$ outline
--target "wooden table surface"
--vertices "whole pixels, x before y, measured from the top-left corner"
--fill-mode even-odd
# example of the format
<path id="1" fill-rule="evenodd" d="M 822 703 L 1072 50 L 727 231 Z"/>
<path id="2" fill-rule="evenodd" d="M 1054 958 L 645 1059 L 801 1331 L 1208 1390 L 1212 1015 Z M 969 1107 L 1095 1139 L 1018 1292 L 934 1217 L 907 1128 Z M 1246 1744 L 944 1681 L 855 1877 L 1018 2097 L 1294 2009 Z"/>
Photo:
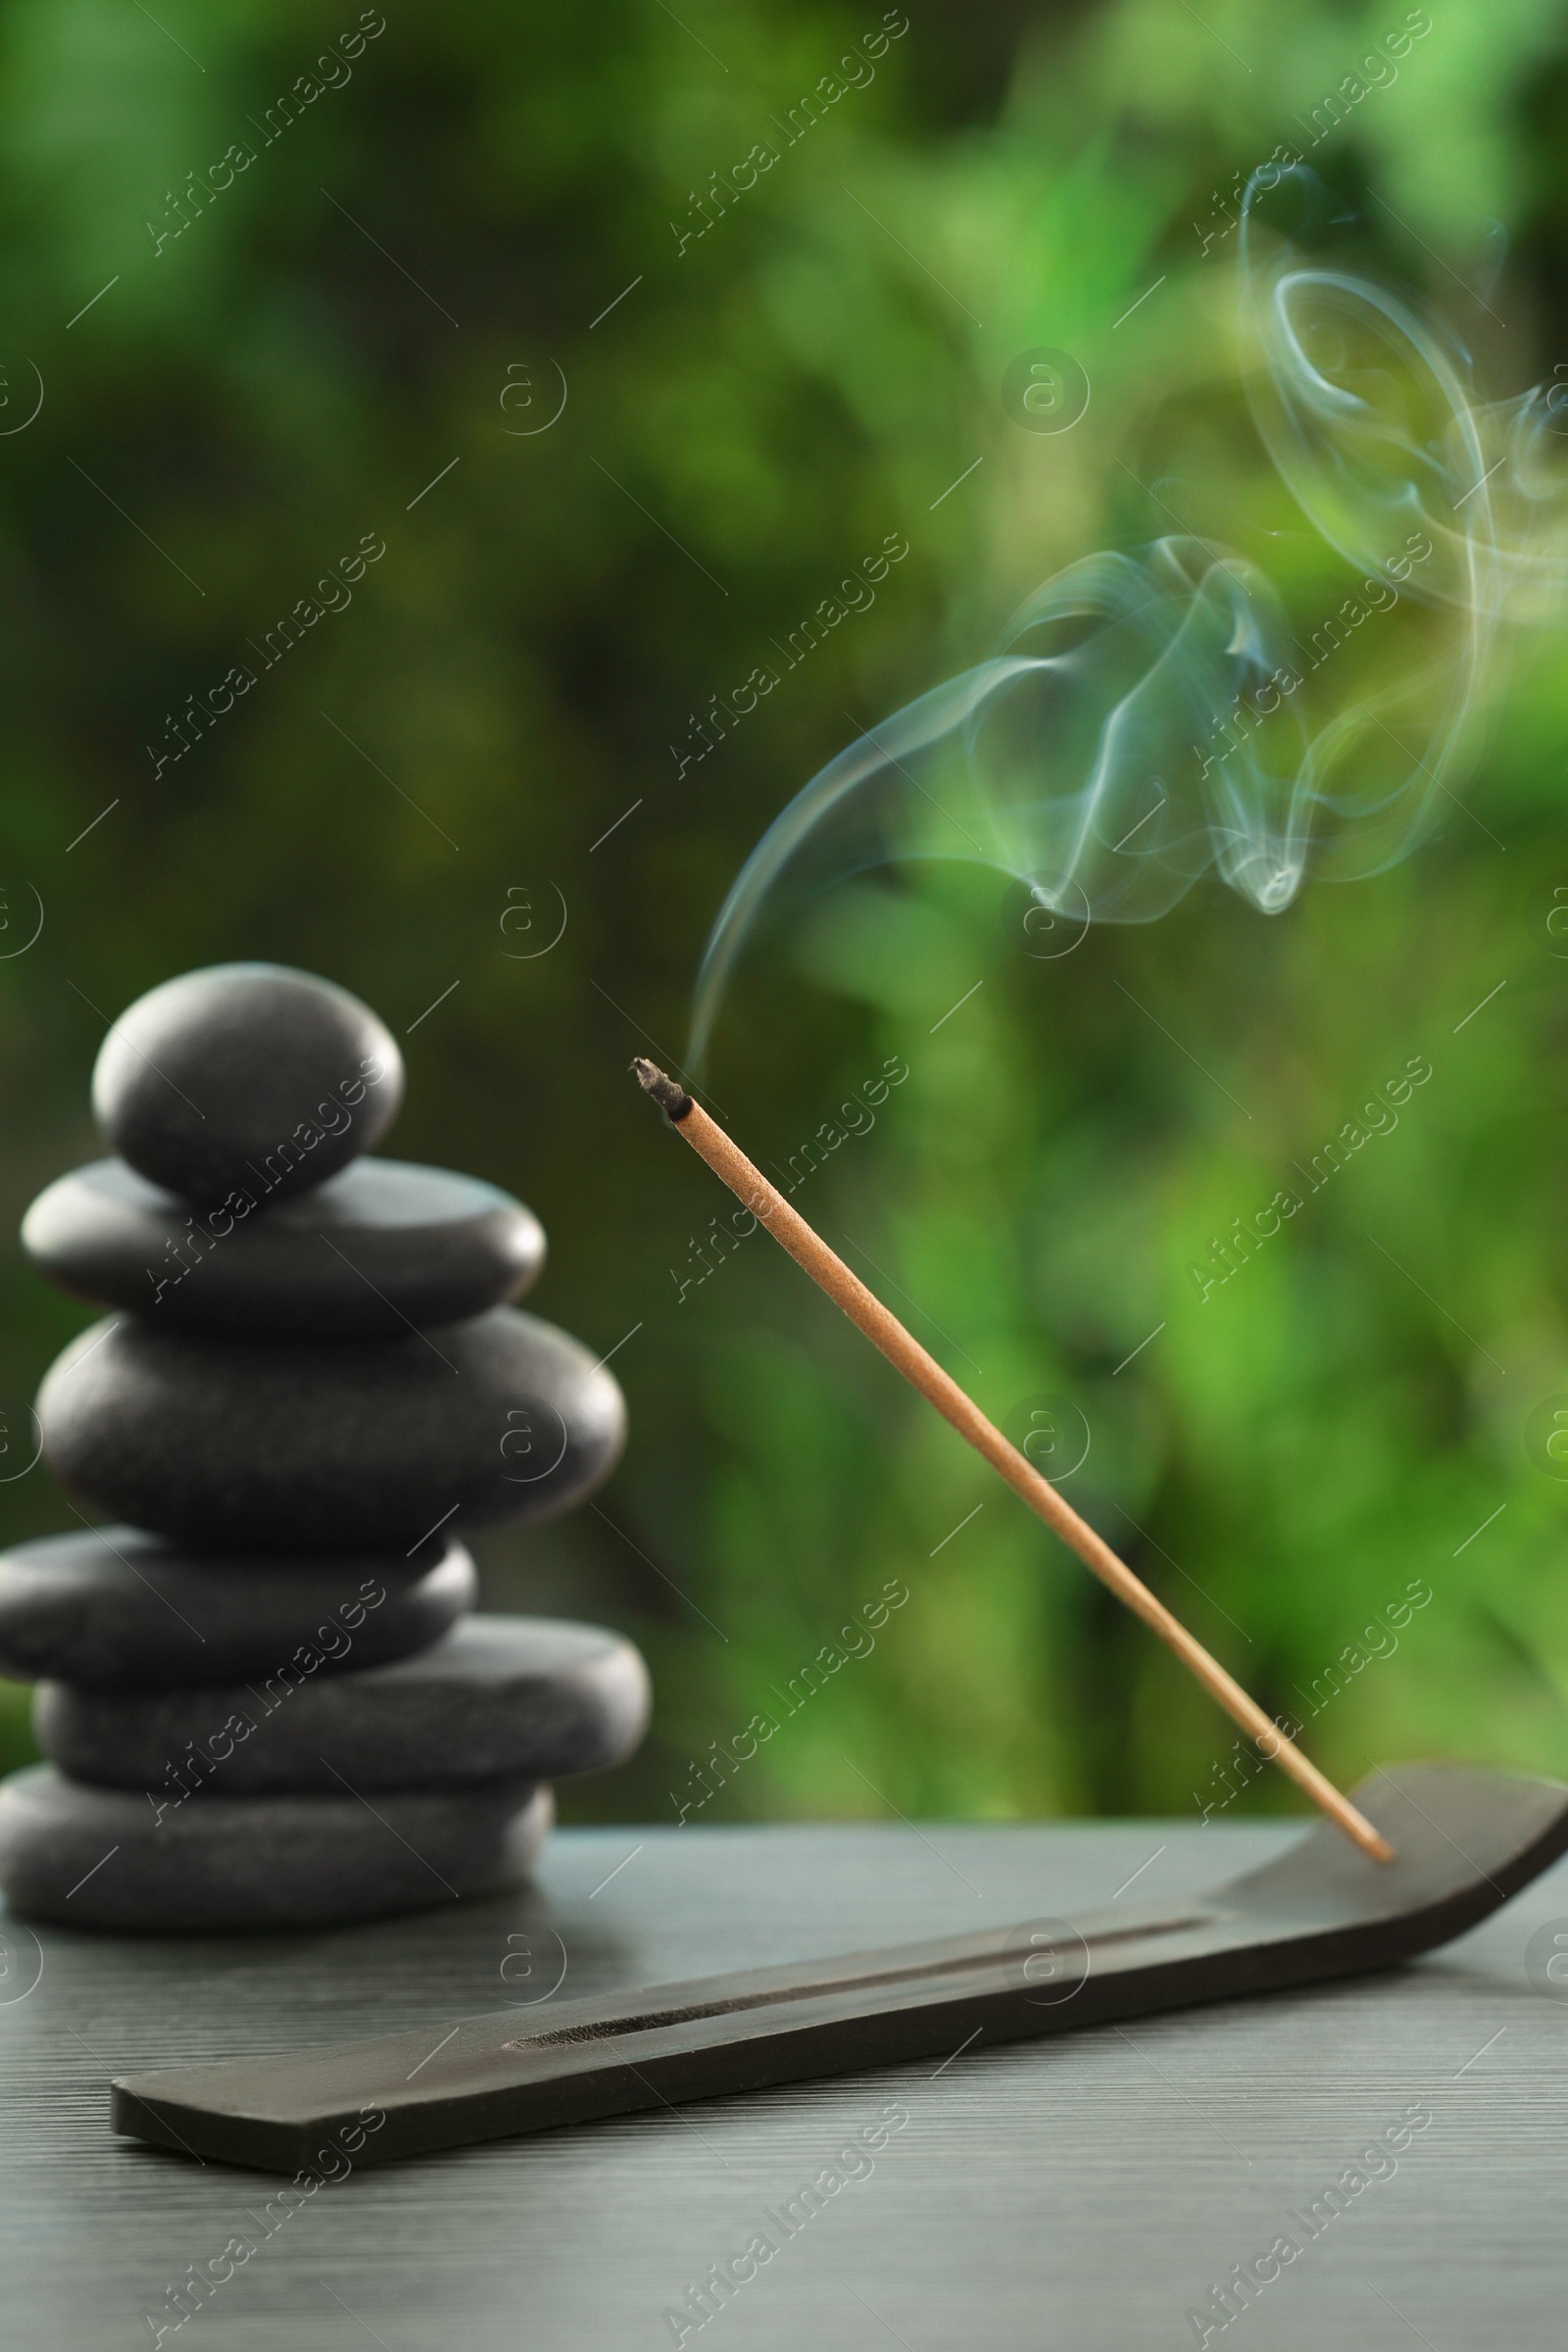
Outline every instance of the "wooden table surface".
<path id="1" fill-rule="evenodd" d="M 0 1998 L 0 2347 L 96 2352 L 165 2345 L 408 2352 L 631 2352 L 674 2343 L 687 2290 L 763 2232 L 779 2249 L 680 2341 L 743 2348 L 1137 2352 L 1199 2342 L 1192 2319 L 1241 2263 L 1277 2271 L 1209 2341 L 1260 2352 L 1533 2351 L 1568 2341 L 1568 2003 L 1544 1987 L 1542 1929 L 1568 1925 L 1568 1862 L 1469 1936 L 1403 1973 L 693 2107 L 351 2174 L 278 2213 L 276 2179 L 161 2154 L 108 2134 L 107 2078 L 120 2071 L 430 2026 L 432 2047 L 461 2016 L 549 1998 L 564 1962 L 570 1994 L 616 1988 L 1102 1906 L 1135 1875 L 1138 1899 L 1201 1889 L 1277 1850 L 1292 1833 L 1216 1824 L 635 1829 L 559 1833 L 528 1893 L 327 1936 L 134 1942 L 39 1930 L 44 1971 L 25 1997 Z M 775 2218 L 867 2129 L 886 2145 L 838 2168 L 852 2177 L 787 2234 Z M 234 2272 L 178 2330 L 169 2289 L 215 2262 Z M 1323 2192 L 1410 2111 L 1429 2116 L 1399 2154 L 1370 2158 L 1333 2200 Z M 1 1917 L 16 1944 L 0 1997 L 26 1982 L 28 1941 Z M 1266 2252 L 1283 2234 L 1300 2247 L 1283 2267 Z"/>

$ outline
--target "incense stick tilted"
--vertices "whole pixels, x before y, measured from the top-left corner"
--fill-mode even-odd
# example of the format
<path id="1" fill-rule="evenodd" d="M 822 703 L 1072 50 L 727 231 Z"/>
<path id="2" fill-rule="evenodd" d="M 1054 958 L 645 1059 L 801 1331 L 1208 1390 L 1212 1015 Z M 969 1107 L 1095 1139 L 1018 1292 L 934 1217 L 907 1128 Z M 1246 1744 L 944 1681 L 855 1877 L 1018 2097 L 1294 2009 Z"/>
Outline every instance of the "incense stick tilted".
<path id="1" fill-rule="evenodd" d="M 1150 1627 L 1253 1741 L 1373 1860 L 1391 1862 L 1395 1851 L 1366 1818 L 1324 1776 L 985 1415 L 681 1087 L 646 1058 L 637 1057 L 631 1066 L 639 1082 L 703 1158 L 825 1293 L 1114 1594 Z"/>

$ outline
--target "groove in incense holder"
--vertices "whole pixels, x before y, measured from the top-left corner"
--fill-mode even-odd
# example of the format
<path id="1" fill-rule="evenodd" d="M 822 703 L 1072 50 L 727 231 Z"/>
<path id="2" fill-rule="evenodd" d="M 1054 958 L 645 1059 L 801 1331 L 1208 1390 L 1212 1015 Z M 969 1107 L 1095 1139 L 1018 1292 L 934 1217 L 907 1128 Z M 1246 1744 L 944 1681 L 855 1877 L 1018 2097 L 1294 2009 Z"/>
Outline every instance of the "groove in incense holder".
<path id="1" fill-rule="evenodd" d="M 683 1089 L 641 1056 L 632 1065 L 640 1085 L 666 1110 L 684 1138 L 825 1293 L 1119 1599 L 1146 1623 L 1254 1742 L 1265 1759 L 1274 1762 L 1374 1861 L 1394 1860 L 1394 1848 L 1321 1772 L 987 1417 Z"/>

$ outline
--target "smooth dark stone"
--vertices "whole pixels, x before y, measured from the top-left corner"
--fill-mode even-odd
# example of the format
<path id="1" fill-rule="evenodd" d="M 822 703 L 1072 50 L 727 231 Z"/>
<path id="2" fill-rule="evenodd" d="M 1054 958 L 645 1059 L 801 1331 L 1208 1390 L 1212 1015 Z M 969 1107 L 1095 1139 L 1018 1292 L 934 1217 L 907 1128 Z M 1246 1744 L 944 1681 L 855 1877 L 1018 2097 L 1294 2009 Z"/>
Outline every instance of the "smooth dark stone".
<path id="1" fill-rule="evenodd" d="M 543 1519 L 568 1507 L 609 1474 L 624 1441 L 624 1405 L 616 1381 L 576 1341 L 530 1315 L 503 1306 L 466 1322 L 388 1341 L 295 1342 L 174 1332 L 132 1317 L 92 1326 L 51 1367 L 36 1397 L 46 1459 L 64 1484 L 106 1515 L 220 1548 L 410 1548 L 432 1534 L 488 1522 Z"/>
<path id="2" fill-rule="evenodd" d="M 223 1684 L 270 1674 L 299 1653 L 323 1673 L 375 1665 L 427 1648 L 476 1603 L 478 1575 L 464 1544 L 438 1536 L 410 1561 L 392 1552 L 199 1556 L 134 1527 L 114 1526 L 35 1541 L 0 1553 L 0 1674 L 24 1682 L 53 1677 L 77 1686 L 135 1688 Z"/>
<path id="3" fill-rule="evenodd" d="M 404 1073 L 399 1049 L 380 1019 L 347 991 L 306 972 L 269 963 L 231 963 L 190 972 L 162 984 L 135 1001 L 114 1023 L 97 1057 L 92 1080 L 93 1108 L 103 1132 L 118 1152 L 153 1184 L 199 1201 L 220 1201 L 234 1189 L 269 1184 L 299 1191 L 325 1179 L 377 1142 L 401 1104 Z"/>
<path id="4" fill-rule="evenodd" d="M 78 1927 L 157 1933 L 304 1928 L 413 1911 L 515 1886 L 524 1878 L 552 1825 L 550 1789 L 493 1782 L 447 1793 L 386 1793 L 372 1810 L 352 1795 L 210 1798 L 156 1820 L 143 1794 L 79 1786 L 46 1765 L 19 1772 L 0 1785 L 0 1890 L 16 1913 Z"/>
<path id="5" fill-rule="evenodd" d="M 41 1684 L 33 1704 L 33 1732 L 42 1753 L 77 1781 L 150 1792 L 148 1800 L 171 1812 L 252 1791 L 327 1792 L 442 1788 L 504 1777 L 548 1781 L 613 1765 L 634 1750 L 646 1728 L 651 1704 L 648 1672 L 635 1646 L 610 1631 L 566 1621 L 473 1616 L 459 1624 L 434 1646 L 400 1662 L 327 1677 L 276 1661 L 277 1671 L 230 1689 L 106 1691 L 54 1682 Z"/>
<path id="6" fill-rule="evenodd" d="M 513 1197 L 477 1179 L 411 1163 L 368 1158 L 306 1193 L 269 1202 L 261 1185 L 250 1185 L 257 1207 L 243 1210 L 238 1199 L 205 1212 L 149 1183 L 122 1160 L 102 1160 L 73 1171 L 46 1189 L 30 1205 L 22 1228 L 23 1247 L 39 1270 L 68 1291 L 177 1325 L 246 1332 L 386 1336 L 480 1313 L 526 1289 L 544 1263 L 545 1236 L 537 1218 Z"/>

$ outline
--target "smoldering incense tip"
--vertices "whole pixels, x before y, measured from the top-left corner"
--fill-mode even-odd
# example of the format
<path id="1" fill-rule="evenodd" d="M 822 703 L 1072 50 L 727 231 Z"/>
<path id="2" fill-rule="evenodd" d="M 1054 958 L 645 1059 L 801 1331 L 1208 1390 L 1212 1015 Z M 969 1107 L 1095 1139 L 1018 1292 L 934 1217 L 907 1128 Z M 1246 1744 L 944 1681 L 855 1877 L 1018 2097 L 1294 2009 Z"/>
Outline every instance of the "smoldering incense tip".
<path id="1" fill-rule="evenodd" d="M 693 1099 L 651 1060 L 640 1056 L 634 1057 L 631 1067 L 642 1089 L 656 1101 L 673 1122 L 678 1122 L 688 1116 L 694 1107 Z"/>

